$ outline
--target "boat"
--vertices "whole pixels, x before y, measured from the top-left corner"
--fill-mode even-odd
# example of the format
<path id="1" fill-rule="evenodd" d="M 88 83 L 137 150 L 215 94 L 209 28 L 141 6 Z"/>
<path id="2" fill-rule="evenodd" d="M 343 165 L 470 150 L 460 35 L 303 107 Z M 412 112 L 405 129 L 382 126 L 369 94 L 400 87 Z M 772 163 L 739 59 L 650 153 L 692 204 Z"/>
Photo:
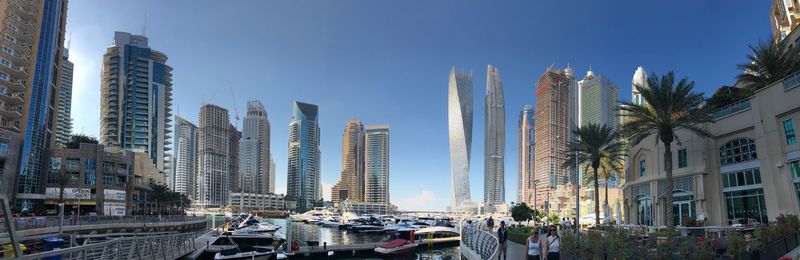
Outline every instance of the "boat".
<path id="1" fill-rule="evenodd" d="M 271 259 L 275 252 L 271 249 L 260 247 L 244 246 L 222 250 L 215 254 L 214 260 L 266 260 Z"/>
<path id="2" fill-rule="evenodd" d="M 237 229 L 232 232 L 233 235 L 240 234 L 263 233 L 273 233 L 280 229 L 280 226 L 275 225 L 268 223 L 258 223 L 252 225 Z"/>
<path id="3" fill-rule="evenodd" d="M 294 214 L 290 215 L 290 220 L 293 222 L 316 223 L 322 220 L 327 210 L 322 207 L 315 207 L 314 209 L 301 214 Z"/>
<path id="4" fill-rule="evenodd" d="M 415 251 L 419 243 L 414 242 L 404 239 L 396 239 L 377 246 L 374 251 L 381 256 L 384 257 L 398 256 L 408 254 Z"/>
<path id="5" fill-rule="evenodd" d="M 459 237 L 460 235 L 457 229 L 453 227 L 441 226 L 433 226 L 429 227 L 421 228 L 415 231 L 414 236 L 416 240 L 422 239 L 433 238 L 444 238 Z M 403 235 L 404 231 L 400 231 L 402 237 Z"/>
<path id="6" fill-rule="evenodd" d="M 221 248 L 228 249 L 240 245 L 242 245 L 265 248 L 273 248 L 274 235 L 268 233 L 246 232 L 241 232 L 237 234 L 218 236 L 215 240 L 210 243 L 211 246 Z"/>
<path id="7" fill-rule="evenodd" d="M 350 223 L 350 229 L 356 232 L 376 232 L 384 230 L 384 226 L 381 221 L 375 218 L 371 218 L 368 220 L 357 220 Z"/>

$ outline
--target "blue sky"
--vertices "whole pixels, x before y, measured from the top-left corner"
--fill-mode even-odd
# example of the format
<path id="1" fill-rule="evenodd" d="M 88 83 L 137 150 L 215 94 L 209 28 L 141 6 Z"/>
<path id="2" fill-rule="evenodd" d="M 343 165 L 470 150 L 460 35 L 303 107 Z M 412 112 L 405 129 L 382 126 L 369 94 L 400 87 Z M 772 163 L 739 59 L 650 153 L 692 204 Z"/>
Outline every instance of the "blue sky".
<path id="1" fill-rule="evenodd" d="M 96 135 L 99 130 L 99 85 L 102 54 L 112 41 L 114 30 L 141 34 L 145 29 L 152 47 L 167 54 L 174 73 L 174 110 L 195 123 L 202 101 L 233 109 L 233 100 L 229 88 L 233 86 L 240 115 L 244 117 L 246 100 L 260 99 L 267 108 L 272 129 L 272 150 L 277 166 L 277 191 L 286 192 L 287 133 L 292 100 L 318 104 L 320 111 L 323 186 L 330 187 L 338 181 L 341 169 L 341 136 L 347 119 L 358 118 L 365 124 L 390 124 L 391 133 L 390 199 L 402 209 L 442 209 L 450 203 L 450 179 L 447 116 L 447 76 L 451 65 L 474 72 L 474 135 L 470 178 L 473 200 L 482 201 L 484 99 L 487 63 L 498 67 L 505 88 L 507 125 L 506 178 L 506 200 L 516 199 L 516 126 L 519 112 L 525 104 L 534 104 L 534 82 L 549 65 L 572 66 L 581 78 L 589 66 L 619 85 L 621 100 L 630 100 L 630 78 L 638 65 L 643 65 L 648 73 L 674 70 L 677 75 L 695 80 L 699 91 L 709 93 L 719 86 L 732 84 L 737 73 L 735 65 L 744 61 L 747 45 L 770 38 L 769 11 L 770 1 L 640 1 L 477 1 L 109 1 L 70 1 L 67 28 L 75 70 L 73 112 L 75 131 Z"/>

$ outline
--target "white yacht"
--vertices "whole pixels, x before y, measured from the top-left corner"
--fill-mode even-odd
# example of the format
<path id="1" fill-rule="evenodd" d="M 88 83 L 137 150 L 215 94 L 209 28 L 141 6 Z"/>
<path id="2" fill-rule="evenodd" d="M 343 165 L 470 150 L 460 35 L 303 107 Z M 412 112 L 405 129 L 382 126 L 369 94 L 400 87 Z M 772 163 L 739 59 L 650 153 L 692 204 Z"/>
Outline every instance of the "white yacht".
<path id="1" fill-rule="evenodd" d="M 290 217 L 291 221 L 296 222 L 312 223 L 316 223 L 322 220 L 322 219 L 325 215 L 326 209 L 322 207 L 315 207 L 314 209 L 301 214 L 294 214 L 290 215 Z"/>

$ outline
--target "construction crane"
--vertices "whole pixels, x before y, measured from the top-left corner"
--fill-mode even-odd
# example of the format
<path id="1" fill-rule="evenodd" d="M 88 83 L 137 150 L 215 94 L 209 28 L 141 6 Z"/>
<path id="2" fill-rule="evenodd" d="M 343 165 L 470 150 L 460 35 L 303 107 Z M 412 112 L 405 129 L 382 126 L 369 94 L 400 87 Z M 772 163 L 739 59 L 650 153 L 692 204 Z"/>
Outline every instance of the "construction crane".
<path id="1" fill-rule="evenodd" d="M 238 109 L 234 92 L 232 86 L 228 88 L 230 88 L 231 96 L 233 101 L 233 105 L 235 122 L 234 128 L 238 128 L 238 124 L 240 119 L 239 116 Z"/>

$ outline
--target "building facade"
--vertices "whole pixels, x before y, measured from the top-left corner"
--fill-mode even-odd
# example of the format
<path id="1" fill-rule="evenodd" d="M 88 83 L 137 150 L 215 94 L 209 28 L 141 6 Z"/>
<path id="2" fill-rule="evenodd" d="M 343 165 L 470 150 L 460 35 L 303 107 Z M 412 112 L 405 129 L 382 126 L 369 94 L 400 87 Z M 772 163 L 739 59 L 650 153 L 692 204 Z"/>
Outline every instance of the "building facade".
<path id="1" fill-rule="evenodd" d="M 605 77 L 601 75 L 597 75 L 590 69 L 582 80 L 578 82 L 580 102 L 579 107 L 580 112 L 579 125 L 582 127 L 591 124 L 595 124 L 601 126 L 605 125 L 614 129 L 618 129 L 619 117 L 617 111 L 617 96 L 618 90 L 617 86 Z M 607 183 L 604 179 L 600 183 L 601 187 L 609 186 L 616 187 L 617 181 L 614 179 Z M 586 187 L 589 190 L 593 190 L 593 184 Z M 583 172 L 579 176 L 579 180 L 583 180 Z M 582 170 L 586 167 L 580 167 Z"/>
<path id="2" fill-rule="evenodd" d="M 664 225 L 667 217 L 672 217 L 678 226 L 688 219 L 706 219 L 706 225 L 730 225 L 737 219 L 750 218 L 762 223 L 773 221 L 781 214 L 800 214 L 800 146 L 797 142 L 797 128 L 800 121 L 800 88 L 798 82 L 800 75 L 796 73 L 765 88 L 758 90 L 748 99 L 721 108 L 713 112 L 715 121 L 701 126 L 711 133 L 711 137 L 702 137 L 681 128 L 676 133 L 678 142 L 672 143 L 674 187 L 671 192 L 666 190 L 663 155 L 665 147 L 652 136 L 629 148 L 624 189 L 625 223 L 645 225 Z M 673 192 L 673 205 L 665 205 L 664 195 Z M 664 216 L 666 207 L 673 207 L 673 216 Z"/>
<path id="3" fill-rule="evenodd" d="M 270 126 L 266 110 L 261 102 L 253 100 L 248 102 L 247 109 L 247 114 L 244 119 L 243 126 L 242 139 L 240 143 L 240 157 L 239 164 L 240 190 L 245 193 L 257 193 L 266 194 L 274 191 L 270 186 L 272 176 L 270 174 L 271 169 L 270 144 Z"/>
<path id="4" fill-rule="evenodd" d="M 166 64 L 167 58 L 165 54 L 150 48 L 147 37 L 123 32 L 115 32 L 113 45 L 107 48 L 103 58 L 103 64 L 101 74 L 101 109 L 100 142 L 108 146 L 119 147 L 130 151 L 147 153 L 159 170 L 166 171 L 165 166 L 171 145 L 172 68 Z"/>
<path id="5" fill-rule="evenodd" d="M 366 126 L 365 147 L 365 202 L 369 203 L 386 204 L 390 203 L 389 189 L 390 149 L 390 137 L 388 125 Z"/>
<path id="6" fill-rule="evenodd" d="M 771 22 L 773 37 L 773 41 L 777 42 L 781 41 L 788 37 L 794 29 L 800 24 L 800 1 L 796 0 L 772 0 L 771 15 Z"/>
<path id="7" fill-rule="evenodd" d="M 535 165 L 534 172 L 535 206 L 540 207 L 544 206 L 547 199 L 547 194 L 558 185 L 562 185 L 571 181 L 571 172 L 562 167 L 566 159 L 566 144 L 571 137 L 570 128 L 570 88 L 574 79 L 569 69 L 555 71 L 549 68 L 537 81 L 536 95 L 535 128 L 536 137 L 535 142 Z"/>
<path id="8" fill-rule="evenodd" d="M 229 168 L 228 170 L 229 174 L 227 182 L 228 182 L 227 187 L 230 192 L 237 191 L 241 191 L 240 182 L 239 171 L 240 157 L 239 155 L 240 149 L 239 145 L 242 138 L 242 132 L 237 130 L 235 125 L 229 123 L 229 131 L 228 129 L 229 136 L 228 143 Z"/>
<path id="9" fill-rule="evenodd" d="M 505 111 L 503 87 L 498 69 L 489 65 L 487 67 L 487 77 L 485 103 L 485 122 L 484 133 L 485 137 L 484 148 L 484 204 L 486 211 L 492 212 L 496 205 L 503 203 L 505 200 L 505 184 L 504 180 L 505 172 Z"/>
<path id="10" fill-rule="evenodd" d="M 452 67 L 449 75 L 448 98 L 448 113 L 451 169 L 451 206 L 454 210 L 458 210 L 465 203 L 469 203 L 471 199 L 469 180 L 469 174 L 472 132 L 473 110 L 473 74 L 462 71 L 457 71 Z"/>
<path id="11" fill-rule="evenodd" d="M 0 123 L 4 130 L 19 134 L 21 148 L 16 173 L 16 206 L 23 210 L 37 210 L 42 208 L 45 197 L 43 188 L 44 176 L 41 166 L 45 157 L 46 149 L 55 145 L 56 110 L 58 101 L 58 82 L 61 66 L 67 10 L 67 0 L 55 0 L 53 1 L 7 1 L 0 6 L 0 10 L 4 10 L 4 32 L 0 64 L 3 93 L 0 97 Z"/>
<path id="12" fill-rule="evenodd" d="M 130 213 L 126 210 L 128 198 L 127 192 L 130 182 L 134 180 L 133 176 L 134 170 L 133 163 L 134 157 L 132 153 L 120 150 L 106 149 L 103 145 L 83 143 L 78 149 L 52 148 L 48 150 L 47 171 L 45 189 L 45 207 L 49 213 L 56 214 L 60 196 L 61 188 L 59 182 L 61 178 L 68 178 L 63 195 L 65 206 L 64 211 L 66 215 L 82 212 L 96 212 L 101 215 L 125 215 Z"/>
<path id="13" fill-rule="evenodd" d="M 55 134 L 57 147 L 64 147 L 67 142 L 69 141 L 72 130 L 71 105 L 72 97 L 72 88 L 74 64 L 69 61 L 68 49 L 64 48 L 61 65 L 61 71 L 58 80 L 58 102 L 57 109 L 56 130 Z"/>
<path id="14" fill-rule="evenodd" d="M 198 128 L 186 119 L 176 116 L 175 119 L 174 142 L 174 152 L 172 168 L 173 170 L 171 188 L 176 192 L 187 195 L 191 199 L 195 198 L 197 182 L 196 181 L 198 169 Z"/>
<path id="15" fill-rule="evenodd" d="M 355 201 L 364 201 L 365 198 L 364 193 L 365 182 L 364 169 L 365 160 L 364 156 L 365 148 L 365 132 L 363 124 L 358 119 L 354 119 L 347 122 L 342 138 L 342 169 L 339 182 L 332 187 L 331 196 L 334 207 L 338 207 L 339 202 L 350 198 Z"/>
<path id="16" fill-rule="evenodd" d="M 272 210 L 285 210 L 285 202 L 284 195 L 271 193 L 246 193 L 234 192 L 230 194 L 230 204 L 235 212 L 246 212 Z"/>
<path id="17" fill-rule="evenodd" d="M 526 104 L 521 112 L 518 120 L 517 139 L 518 160 L 517 167 L 518 172 L 517 179 L 517 202 L 524 202 L 529 205 L 534 205 L 534 199 L 535 185 L 534 181 L 535 177 L 534 173 L 535 167 L 535 128 L 534 107 Z"/>
<path id="18" fill-rule="evenodd" d="M 314 203 L 322 198 L 320 182 L 320 129 L 318 125 L 318 108 L 316 105 L 300 102 L 293 102 L 292 119 L 289 125 L 290 129 L 289 133 L 287 183 L 287 200 L 292 200 L 296 202 L 295 207 L 290 209 L 300 212 L 313 208 Z"/>
<path id="19" fill-rule="evenodd" d="M 195 205 L 204 208 L 217 208 L 227 204 L 227 196 L 230 191 L 230 180 L 231 180 L 229 147 L 231 142 L 230 126 L 228 112 L 226 109 L 212 104 L 204 104 L 200 110 L 200 124 L 198 134 L 198 167 L 196 199 Z"/>

